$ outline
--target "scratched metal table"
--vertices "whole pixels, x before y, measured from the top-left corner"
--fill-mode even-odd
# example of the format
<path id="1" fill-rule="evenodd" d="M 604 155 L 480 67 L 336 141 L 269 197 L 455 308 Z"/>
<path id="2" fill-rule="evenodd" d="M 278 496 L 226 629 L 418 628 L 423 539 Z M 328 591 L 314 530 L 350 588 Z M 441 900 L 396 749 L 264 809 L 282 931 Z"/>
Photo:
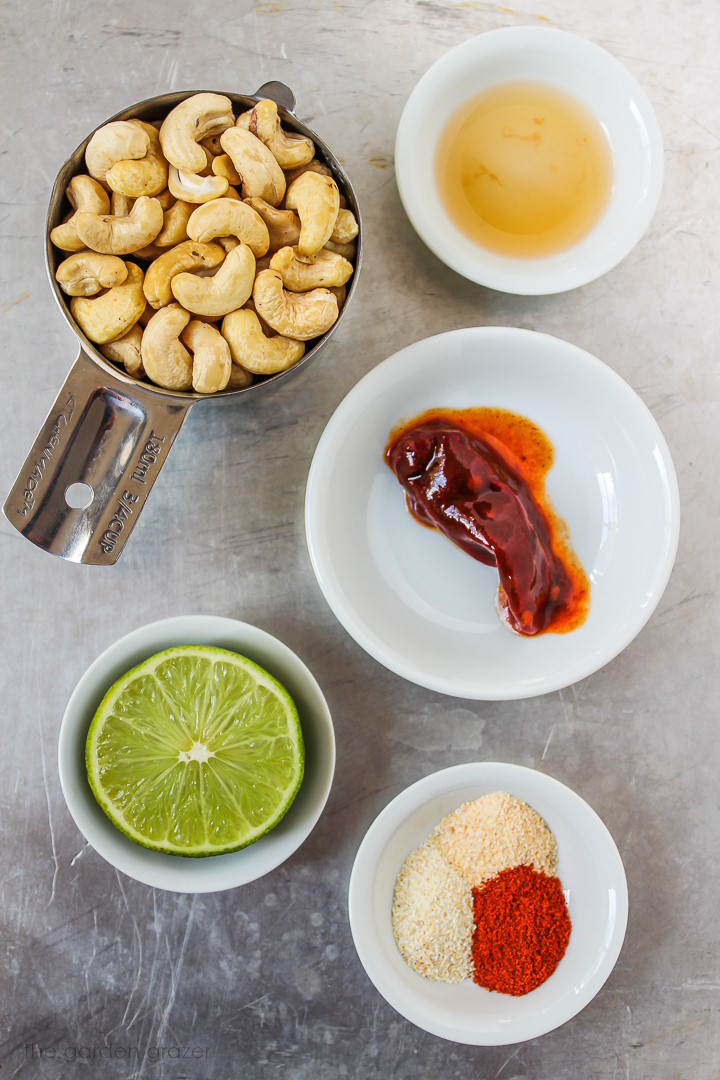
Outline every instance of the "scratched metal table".
<path id="1" fill-rule="evenodd" d="M 90 128 L 129 102 L 172 89 L 216 84 L 248 92 L 267 79 L 282 78 L 296 90 L 299 113 L 340 155 L 356 187 L 366 221 L 366 256 L 355 302 L 331 344 L 303 375 L 243 408 L 194 408 L 120 562 L 111 568 L 78 567 L 43 555 L 2 521 L 3 698 L 0 773 L 0 1056 L 4 1076 L 172 1078 L 502 1077 L 559 1080 L 719 1077 L 717 906 L 720 871 L 717 789 L 718 536 L 715 473 L 718 448 L 717 297 L 720 18 L 714 0 L 661 0 L 631 7 L 616 0 L 539 0 L 527 10 L 441 0 L 315 0 L 201 5 L 5 0 L 0 51 L 4 108 L 1 297 L 4 408 L 0 488 L 7 492 L 75 354 L 75 340 L 54 305 L 42 262 L 46 202 L 57 168 Z M 316 442 L 332 410 L 358 378 L 397 348 L 429 334 L 472 324 L 519 325 L 566 337 L 609 363 L 639 392 L 662 426 L 678 469 L 684 515 L 677 565 L 659 609 L 643 632 L 615 662 L 569 690 L 518 703 L 463 702 L 418 689 L 386 671 L 361 651 L 331 616 L 311 572 L 303 532 L 304 482 Z M 347 922 L 347 885 L 354 852 L 373 817 L 403 786 L 440 767 L 477 758 L 511 761 L 543 769 L 578 791 L 605 820 L 621 851 L 629 880 L 630 916 L 626 943 L 612 977 L 588 1008 L 561 1029 L 528 1044 L 496 1049 L 462 1047 L 428 1036 L 400 1018 L 376 992 L 356 959 Z M 285 640 L 310 666 L 326 693 L 336 724 L 339 763 L 328 807 L 311 837 L 289 862 L 263 880 L 229 893 L 198 897 L 157 892 L 117 874 L 85 845 L 64 806 L 55 766 L 58 728 L 68 696 L 85 667 L 114 639 L 146 621 L 185 612 L 212 612 L 253 622 Z M 404 102 L 420 74 L 452 45 L 489 28 L 543 22 L 583 34 L 612 51 L 640 80 L 657 110 L 666 145 L 666 181 L 660 207 L 648 234 L 620 267 L 577 292 L 537 299 L 496 295 L 456 277 L 424 249 L 402 213 L 393 176 L 393 136 Z"/>

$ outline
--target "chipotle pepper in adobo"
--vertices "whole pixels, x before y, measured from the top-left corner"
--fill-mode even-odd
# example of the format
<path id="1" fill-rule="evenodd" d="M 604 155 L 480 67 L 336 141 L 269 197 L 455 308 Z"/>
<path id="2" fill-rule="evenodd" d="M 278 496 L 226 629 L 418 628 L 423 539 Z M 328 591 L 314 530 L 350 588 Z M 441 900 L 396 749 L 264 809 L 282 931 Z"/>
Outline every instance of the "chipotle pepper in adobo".
<path id="1" fill-rule="evenodd" d="M 562 633 L 576 628 L 586 618 L 590 591 L 585 573 L 567 542 L 565 525 L 554 513 L 544 493 L 544 477 L 552 462 L 553 448 L 546 436 L 528 419 L 505 410 L 480 408 L 464 410 L 430 410 L 392 432 L 384 457 L 405 490 L 408 508 L 420 523 L 436 529 L 474 559 L 497 568 L 499 576 L 498 609 L 502 619 L 517 633 L 530 636 L 549 631 Z"/>

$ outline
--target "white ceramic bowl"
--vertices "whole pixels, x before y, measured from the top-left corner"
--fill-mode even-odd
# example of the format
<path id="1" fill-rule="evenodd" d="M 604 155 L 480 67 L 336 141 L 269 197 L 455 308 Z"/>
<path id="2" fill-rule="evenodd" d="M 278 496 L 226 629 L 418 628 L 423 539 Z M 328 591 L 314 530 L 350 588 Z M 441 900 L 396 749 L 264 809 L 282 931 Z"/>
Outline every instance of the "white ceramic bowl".
<path id="1" fill-rule="evenodd" d="M 378 365 L 351 390 L 332 416 L 318 444 L 309 475 L 306 497 L 306 532 L 313 569 L 331 609 L 355 640 L 381 663 L 406 679 L 442 693 L 477 699 L 512 699 L 542 694 L 567 686 L 597 670 L 619 653 L 643 627 L 661 598 L 675 559 L 680 517 L 677 483 L 670 454 L 656 422 L 635 392 L 608 366 L 572 344 L 544 334 L 501 326 L 460 329 L 416 342 Z M 382 457 L 391 429 L 430 408 L 466 408 L 479 406 L 504 408 L 528 417 L 542 429 L 555 448 L 554 462 L 545 487 L 555 510 L 569 527 L 571 543 L 591 583 L 591 603 L 586 623 L 570 633 L 520 637 L 502 625 L 496 614 L 497 570 L 474 561 L 435 530 L 424 528 L 407 512 L 403 491 Z"/>
<path id="2" fill-rule="evenodd" d="M 331 715 L 321 690 L 308 668 L 286 645 L 259 628 L 228 618 L 204 615 L 169 618 L 139 628 L 114 643 L 91 664 L 78 683 L 68 703 L 60 729 L 58 755 L 61 786 L 69 810 L 81 832 L 96 851 L 116 869 L 148 885 L 176 892 L 201 893 L 218 891 L 246 884 L 270 872 L 293 854 L 310 833 L 319 818 L 329 795 L 335 764 L 335 742 Z M 84 759 L 86 735 L 92 718 L 106 691 L 121 675 L 154 653 L 181 644 L 215 645 L 245 655 L 269 671 L 285 686 L 297 705 L 305 744 L 305 771 L 302 785 L 291 807 L 276 828 L 249 847 L 236 852 L 204 858 L 186 858 L 150 851 L 135 844 L 115 828 L 97 803 L 88 784 Z"/>
<path id="3" fill-rule="evenodd" d="M 608 52 L 583 38 L 552 28 L 516 27 L 488 32 L 458 45 L 434 64 L 420 80 L 407 102 L 398 127 L 395 151 L 395 167 L 400 196 L 411 223 L 427 246 L 445 263 L 466 278 L 499 291 L 529 295 L 554 293 L 580 286 L 606 273 L 624 258 L 643 235 L 656 209 L 663 178 L 663 145 L 657 121 L 647 96 L 629 72 Z M 580 241 L 564 252 L 541 258 L 511 258 L 487 251 L 464 236 L 449 218 L 437 193 L 434 164 L 438 139 L 448 120 L 465 101 L 493 85 L 518 81 L 547 83 L 572 95 L 597 117 L 607 136 L 612 153 L 614 178 L 609 204 L 599 223 Z"/>
<path id="4" fill-rule="evenodd" d="M 513 764 L 474 762 L 439 771 L 413 784 L 390 802 L 371 825 L 357 853 L 349 886 L 349 918 L 356 949 L 368 976 L 388 1003 L 408 1020 L 432 1034 L 461 1043 L 480 1045 L 507 1045 L 542 1036 L 576 1015 L 593 999 L 611 973 L 622 947 L 628 916 L 627 884 L 622 862 L 611 835 L 597 814 L 571 789 L 543 773 Z M 468 980 L 458 984 L 433 982 L 419 976 L 403 960 L 394 942 L 391 919 L 394 882 L 408 854 L 423 842 L 441 819 L 464 802 L 501 789 L 529 803 L 545 820 L 558 840 L 559 872 L 573 928 L 567 950 L 554 974 L 539 988 L 520 998 L 484 990 Z"/>

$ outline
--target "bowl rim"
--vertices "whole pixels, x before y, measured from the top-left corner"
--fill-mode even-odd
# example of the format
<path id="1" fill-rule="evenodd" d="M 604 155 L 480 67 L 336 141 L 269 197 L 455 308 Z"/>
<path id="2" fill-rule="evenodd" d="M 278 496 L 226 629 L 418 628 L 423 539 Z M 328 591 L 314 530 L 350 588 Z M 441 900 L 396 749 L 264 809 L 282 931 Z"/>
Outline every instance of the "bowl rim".
<path id="1" fill-rule="evenodd" d="M 348 913 L 352 937 L 360 962 L 373 985 L 389 1004 L 408 1021 L 438 1037 L 469 1045 L 499 1046 L 519 1043 L 545 1035 L 570 1020 L 585 1008 L 601 989 L 614 969 L 622 949 L 627 928 L 629 905 L 627 875 L 615 840 L 599 814 L 572 788 L 541 770 L 509 762 L 473 760 L 454 765 L 423 776 L 399 792 L 375 816 L 362 839 L 353 862 L 348 891 Z M 440 1020 L 427 1021 L 423 1011 L 398 998 L 397 987 L 388 987 L 383 973 L 382 946 L 375 938 L 373 904 L 374 879 L 384 853 L 397 831 L 431 801 L 475 785 L 501 785 L 494 790 L 507 790 L 527 802 L 521 788 L 528 783 L 538 785 L 565 803 L 566 812 L 582 815 L 604 844 L 604 853 L 612 870 L 615 907 L 612 930 L 602 962 L 593 969 L 592 977 L 575 994 L 570 1006 L 548 1020 L 546 1009 L 539 1011 L 535 1023 L 528 1021 L 522 1034 L 518 1034 L 518 1025 L 495 1036 L 464 1032 L 463 1036 Z"/>
<path id="2" fill-rule="evenodd" d="M 594 281 L 618 265 L 636 245 L 649 227 L 661 195 L 664 171 L 663 140 L 657 117 L 648 96 L 633 75 L 612 53 L 583 36 L 553 27 L 515 26 L 486 31 L 462 42 L 445 53 L 429 67 L 414 86 L 403 108 L 395 139 L 396 180 L 401 203 L 418 236 L 434 255 L 458 274 L 480 285 L 512 295 L 548 295 L 568 291 Z M 500 256 L 476 245 L 476 262 L 470 265 L 464 254 L 456 251 L 451 237 L 445 245 L 428 236 L 427 206 L 414 198 L 410 190 L 410 177 L 414 169 L 410 128 L 418 101 L 428 87 L 441 86 L 466 57 L 479 61 L 485 56 L 524 45 L 528 49 L 548 47 L 556 50 L 600 61 L 614 77 L 607 84 L 631 90 L 633 103 L 648 134 L 651 153 L 650 184 L 642 205 L 633 216 L 632 226 L 623 240 L 607 251 L 604 258 L 591 259 L 587 268 L 572 266 L 551 269 L 550 262 L 558 253 L 534 259 Z M 582 240 L 593 235 L 594 228 Z"/>
<path id="3" fill-rule="evenodd" d="M 289 646 L 260 627 L 228 617 L 202 614 L 173 616 L 142 625 L 115 640 L 94 659 L 78 679 L 65 708 L 58 736 L 58 770 L 62 792 L 70 815 L 87 842 L 110 866 L 149 886 L 182 893 L 205 893 L 225 890 L 247 884 L 271 872 L 293 855 L 312 832 L 324 809 L 331 789 L 335 767 L 336 749 L 333 722 L 324 694 L 309 668 Z M 146 657 L 177 644 L 215 645 L 242 653 L 267 668 L 268 660 L 257 660 L 257 653 L 273 655 L 297 680 L 311 704 L 297 702 L 307 751 L 308 735 L 323 749 L 311 759 L 306 751 L 304 778 L 295 801 L 275 829 L 248 847 L 238 851 L 199 859 L 152 851 L 134 843 L 113 825 L 93 796 L 84 771 L 84 740 L 96 708 L 114 680 L 137 663 L 133 658 L 139 653 Z M 285 685 L 287 674 L 277 675 L 271 664 L 270 673 Z M 307 806 L 301 800 L 305 783 Z M 309 732 L 308 713 L 312 718 Z"/>

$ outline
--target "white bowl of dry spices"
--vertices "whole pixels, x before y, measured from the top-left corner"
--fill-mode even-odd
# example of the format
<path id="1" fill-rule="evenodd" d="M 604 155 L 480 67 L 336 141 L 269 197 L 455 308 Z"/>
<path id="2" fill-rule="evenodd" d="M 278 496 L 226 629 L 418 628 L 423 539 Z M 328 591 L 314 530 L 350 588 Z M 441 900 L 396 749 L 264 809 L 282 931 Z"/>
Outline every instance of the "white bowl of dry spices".
<path id="1" fill-rule="evenodd" d="M 627 885 L 622 862 L 612 837 L 599 817 L 577 794 L 558 781 L 532 769 L 505 763 L 472 762 L 433 773 L 401 792 L 375 819 L 359 848 L 350 881 L 349 916 L 355 947 L 367 974 L 383 997 L 404 1017 L 430 1033 L 457 1042 L 478 1045 L 500 1045 L 520 1042 L 549 1032 L 580 1012 L 599 991 L 615 966 L 624 939 L 628 910 Z"/>

